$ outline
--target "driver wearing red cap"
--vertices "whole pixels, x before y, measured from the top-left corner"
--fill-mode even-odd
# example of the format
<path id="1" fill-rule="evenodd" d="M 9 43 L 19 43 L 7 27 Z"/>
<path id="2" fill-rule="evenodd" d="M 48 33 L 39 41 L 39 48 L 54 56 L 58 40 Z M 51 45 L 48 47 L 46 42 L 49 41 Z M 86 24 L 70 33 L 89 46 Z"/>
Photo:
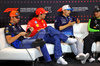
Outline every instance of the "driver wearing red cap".
<path id="1" fill-rule="evenodd" d="M 34 28 L 34 31 L 31 34 L 30 36 L 32 37 L 33 36 L 38 32 L 38 31 L 43 28 L 43 29 L 47 27 L 46 21 L 44 19 L 46 15 L 46 13 L 48 13 L 48 11 L 46 11 L 43 8 L 39 8 L 36 10 L 36 15 L 40 15 L 42 17 L 38 19 L 36 17 L 29 21 L 28 23 L 27 30 L 29 27 L 33 27 Z M 41 19 L 40 21 L 39 19 Z M 42 18 L 42 19 L 41 19 Z M 33 27 L 34 26 L 34 27 Z"/>
<path id="2" fill-rule="evenodd" d="M 48 11 L 46 11 L 42 8 L 37 8 L 35 14 L 36 12 L 37 17 L 35 17 L 28 22 L 27 29 L 30 27 L 33 27 L 34 29 L 34 30 L 31 34 L 30 36 L 32 37 L 33 36 L 37 36 L 35 35 L 39 36 L 37 34 L 41 35 L 45 35 L 41 37 L 46 43 L 53 43 L 54 45 L 54 56 L 57 61 L 57 63 L 65 65 L 69 64 L 67 62 L 67 60 L 66 62 L 62 56 L 61 41 L 61 40 L 66 43 L 74 43 L 78 40 L 72 38 L 68 38 L 67 36 L 63 34 L 59 31 L 55 29 L 50 26 L 47 26 L 46 21 L 44 20 L 46 16 L 46 13 L 47 15 Z M 42 30 L 45 30 L 41 33 L 38 33 Z"/>

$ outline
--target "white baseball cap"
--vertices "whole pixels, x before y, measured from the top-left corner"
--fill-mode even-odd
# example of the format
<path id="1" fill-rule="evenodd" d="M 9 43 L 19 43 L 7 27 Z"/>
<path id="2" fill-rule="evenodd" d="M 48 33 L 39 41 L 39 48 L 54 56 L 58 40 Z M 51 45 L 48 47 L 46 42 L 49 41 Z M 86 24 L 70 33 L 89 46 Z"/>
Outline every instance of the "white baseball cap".
<path id="1" fill-rule="evenodd" d="M 62 10 L 69 10 L 73 11 L 73 9 L 68 5 L 64 5 L 63 7 L 62 5 Z"/>

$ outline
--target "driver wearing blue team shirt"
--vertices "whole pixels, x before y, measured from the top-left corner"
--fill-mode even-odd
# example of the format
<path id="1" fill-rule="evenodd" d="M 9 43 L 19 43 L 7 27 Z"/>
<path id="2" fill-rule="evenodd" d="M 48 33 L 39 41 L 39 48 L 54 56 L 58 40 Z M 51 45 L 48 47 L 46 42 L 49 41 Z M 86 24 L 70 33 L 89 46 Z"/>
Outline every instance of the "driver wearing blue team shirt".
<path id="1" fill-rule="evenodd" d="M 89 53 L 84 54 L 83 51 L 83 47 L 82 43 L 83 43 L 81 39 L 78 38 L 73 35 L 73 25 L 76 23 L 80 23 L 80 20 L 77 18 L 73 18 L 75 17 L 70 16 L 71 11 L 73 11 L 73 10 L 69 5 L 65 5 L 63 6 L 59 9 L 58 10 L 57 12 L 62 12 L 62 14 L 61 15 L 56 17 L 55 20 L 55 28 L 57 29 L 66 35 L 72 38 L 78 39 L 77 40 L 77 42 L 73 44 L 69 44 L 72 50 L 76 56 L 77 61 L 78 60 L 81 60 L 81 63 L 84 64 L 85 64 L 85 63 L 89 56 Z"/>

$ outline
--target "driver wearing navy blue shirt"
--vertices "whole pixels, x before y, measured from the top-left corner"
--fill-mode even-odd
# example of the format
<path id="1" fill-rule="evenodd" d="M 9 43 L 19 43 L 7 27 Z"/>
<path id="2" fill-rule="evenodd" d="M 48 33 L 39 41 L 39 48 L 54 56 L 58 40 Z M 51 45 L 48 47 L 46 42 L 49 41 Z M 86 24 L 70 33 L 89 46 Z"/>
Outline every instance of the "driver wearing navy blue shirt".
<path id="1" fill-rule="evenodd" d="M 73 18 L 75 17 L 70 16 L 71 11 L 73 11 L 73 10 L 69 5 L 66 5 L 62 6 L 62 8 L 58 9 L 58 12 L 62 12 L 62 14 L 61 15 L 56 17 L 55 20 L 55 28 L 62 32 L 63 33 L 71 38 L 73 38 L 77 40 L 78 41 L 72 44 L 69 44 L 72 50 L 76 56 L 77 61 L 78 60 L 81 60 L 81 63 L 84 64 L 85 64 L 86 61 L 89 56 L 89 53 L 84 54 L 83 51 L 83 47 L 82 42 L 83 44 L 82 40 L 74 36 L 73 31 L 73 25 L 76 23 L 80 23 L 80 20 L 77 18 Z"/>
<path id="2" fill-rule="evenodd" d="M 57 15 L 55 22 L 55 28 L 59 30 L 65 34 L 66 35 L 73 35 L 73 26 L 70 26 L 65 29 L 62 30 L 58 27 L 65 25 L 69 23 L 69 21 L 74 23 L 73 24 L 77 22 L 76 19 L 77 21 L 77 19 L 71 16 L 68 16 L 66 17 L 62 15 L 58 16 Z"/>

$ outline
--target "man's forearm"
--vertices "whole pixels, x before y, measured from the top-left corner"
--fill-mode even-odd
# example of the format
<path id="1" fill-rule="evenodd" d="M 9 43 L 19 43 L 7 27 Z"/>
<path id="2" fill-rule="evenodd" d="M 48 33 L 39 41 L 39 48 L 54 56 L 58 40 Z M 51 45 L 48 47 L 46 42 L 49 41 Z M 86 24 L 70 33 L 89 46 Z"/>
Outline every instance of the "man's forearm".
<path id="1" fill-rule="evenodd" d="M 91 28 L 90 29 L 91 19 L 89 19 L 88 26 L 88 31 L 91 32 L 100 32 L 100 30 L 95 29 Z"/>
<path id="2" fill-rule="evenodd" d="M 67 25 L 61 26 L 59 28 L 60 31 L 65 29 L 65 28 L 69 27 L 69 24 L 65 24 Z"/>
<path id="3" fill-rule="evenodd" d="M 7 41 L 9 44 L 10 44 L 16 40 L 22 35 L 19 34 L 13 37 L 7 36 L 6 35 Z"/>

